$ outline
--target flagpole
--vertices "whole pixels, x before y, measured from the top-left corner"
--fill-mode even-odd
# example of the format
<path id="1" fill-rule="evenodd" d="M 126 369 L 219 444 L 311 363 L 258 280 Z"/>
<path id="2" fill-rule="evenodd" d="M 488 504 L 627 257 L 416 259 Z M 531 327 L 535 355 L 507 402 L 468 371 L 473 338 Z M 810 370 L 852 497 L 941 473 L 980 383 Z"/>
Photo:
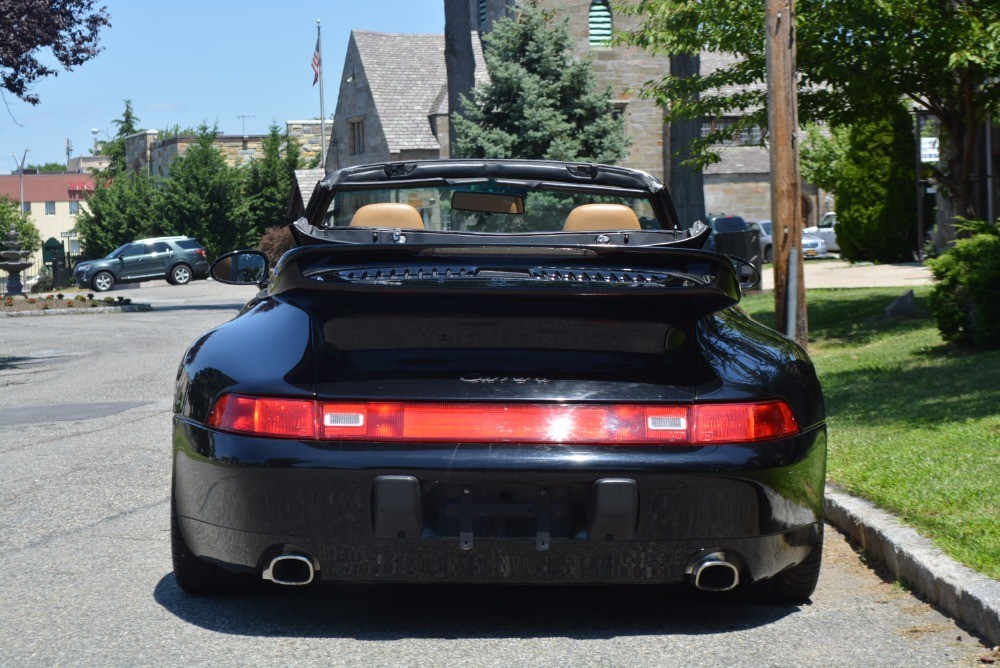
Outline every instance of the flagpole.
<path id="1" fill-rule="evenodd" d="M 317 50 L 320 55 L 319 86 L 321 118 L 321 166 L 325 171 L 327 162 L 326 155 L 326 128 L 325 119 L 324 88 L 322 62 L 321 39 L 320 19 L 317 19 Z"/>

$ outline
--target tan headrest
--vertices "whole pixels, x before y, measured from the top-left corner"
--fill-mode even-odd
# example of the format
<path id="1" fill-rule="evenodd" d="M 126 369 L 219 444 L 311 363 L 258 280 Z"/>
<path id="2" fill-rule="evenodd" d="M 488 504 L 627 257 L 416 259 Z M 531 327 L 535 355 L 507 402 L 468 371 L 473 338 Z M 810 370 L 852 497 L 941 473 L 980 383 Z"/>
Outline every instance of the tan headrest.
<path id="1" fill-rule="evenodd" d="M 420 214 L 412 205 L 401 203 L 376 203 L 363 206 L 356 211 L 349 226 L 411 229 L 424 229 L 424 224 Z"/>
<path id="2" fill-rule="evenodd" d="M 626 206 L 618 204 L 593 203 L 579 206 L 571 211 L 564 224 L 563 231 L 584 231 L 642 229 L 634 210 Z"/>

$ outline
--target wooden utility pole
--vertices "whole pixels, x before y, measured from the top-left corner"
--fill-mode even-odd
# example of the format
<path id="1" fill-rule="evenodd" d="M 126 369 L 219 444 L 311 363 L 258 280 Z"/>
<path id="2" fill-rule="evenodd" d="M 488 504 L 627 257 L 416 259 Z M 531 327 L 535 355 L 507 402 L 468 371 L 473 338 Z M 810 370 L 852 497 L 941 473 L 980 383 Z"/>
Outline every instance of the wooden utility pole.
<path id="1" fill-rule="evenodd" d="M 801 239 L 803 230 L 797 138 L 798 127 L 795 62 L 794 0 L 766 0 L 766 49 L 769 139 L 770 148 L 772 228 L 774 252 L 775 292 L 775 305 L 777 328 L 805 349 L 809 339 L 802 262 Z"/>

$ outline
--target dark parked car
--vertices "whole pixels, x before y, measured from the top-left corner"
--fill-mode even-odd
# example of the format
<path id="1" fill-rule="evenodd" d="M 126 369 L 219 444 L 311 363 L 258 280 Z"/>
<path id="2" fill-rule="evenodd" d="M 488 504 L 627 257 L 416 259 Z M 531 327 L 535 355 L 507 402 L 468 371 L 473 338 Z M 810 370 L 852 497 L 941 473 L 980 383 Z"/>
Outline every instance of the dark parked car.
<path id="1" fill-rule="evenodd" d="M 710 250 L 716 250 L 716 234 L 742 233 L 748 231 L 750 228 L 742 217 L 737 215 L 715 214 L 709 214 L 706 221 L 710 231 L 706 246 Z"/>
<path id="2" fill-rule="evenodd" d="M 821 562 L 826 429 L 821 387 L 803 349 L 739 310 L 742 280 L 729 257 L 701 249 L 708 228 L 681 229 L 665 187 L 648 174 L 612 166 L 550 162 L 474 160 L 391 163 L 346 168 L 326 176 L 292 232 L 297 244 L 273 269 L 258 250 L 224 255 L 212 269 L 215 279 L 263 287 L 234 320 L 201 336 L 185 354 L 177 376 L 173 433 L 172 544 L 175 579 L 189 593 L 236 591 L 256 578 L 288 586 L 325 582 L 682 583 L 713 592 L 743 587 L 765 599 L 802 602 L 813 593 Z M 644 229 L 642 218 L 657 221 L 659 229 Z"/>
<path id="3" fill-rule="evenodd" d="M 208 275 L 209 265 L 204 247 L 196 239 L 180 236 L 143 239 L 126 244 L 113 251 L 105 258 L 80 262 L 74 269 L 74 278 L 79 286 L 101 292 L 110 290 L 115 283 L 138 282 L 157 279 L 165 279 L 173 284 L 185 284 L 196 278 L 203 278 Z"/>

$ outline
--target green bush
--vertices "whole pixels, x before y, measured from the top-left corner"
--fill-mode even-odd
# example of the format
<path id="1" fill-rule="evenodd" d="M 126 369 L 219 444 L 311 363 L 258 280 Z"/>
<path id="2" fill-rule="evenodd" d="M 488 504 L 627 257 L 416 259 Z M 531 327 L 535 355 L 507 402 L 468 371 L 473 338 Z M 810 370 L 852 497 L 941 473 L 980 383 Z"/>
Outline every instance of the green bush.
<path id="1" fill-rule="evenodd" d="M 1000 229 L 981 221 L 968 221 L 955 225 L 963 227 L 972 235 L 958 240 L 952 248 L 928 263 L 937 282 L 931 296 L 931 309 L 943 338 L 947 341 L 963 346 L 982 348 L 1000 348 Z"/>
<path id="2" fill-rule="evenodd" d="M 886 108 L 885 114 L 874 120 L 857 123 L 851 127 L 848 148 L 837 169 L 837 211 L 838 215 L 837 238 L 843 257 L 851 261 L 898 262 L 911 260 L 914 254 L 916 209 L 913 191 L 913 157 L 915 149 L 911 117 L 901 105 Z"/>

